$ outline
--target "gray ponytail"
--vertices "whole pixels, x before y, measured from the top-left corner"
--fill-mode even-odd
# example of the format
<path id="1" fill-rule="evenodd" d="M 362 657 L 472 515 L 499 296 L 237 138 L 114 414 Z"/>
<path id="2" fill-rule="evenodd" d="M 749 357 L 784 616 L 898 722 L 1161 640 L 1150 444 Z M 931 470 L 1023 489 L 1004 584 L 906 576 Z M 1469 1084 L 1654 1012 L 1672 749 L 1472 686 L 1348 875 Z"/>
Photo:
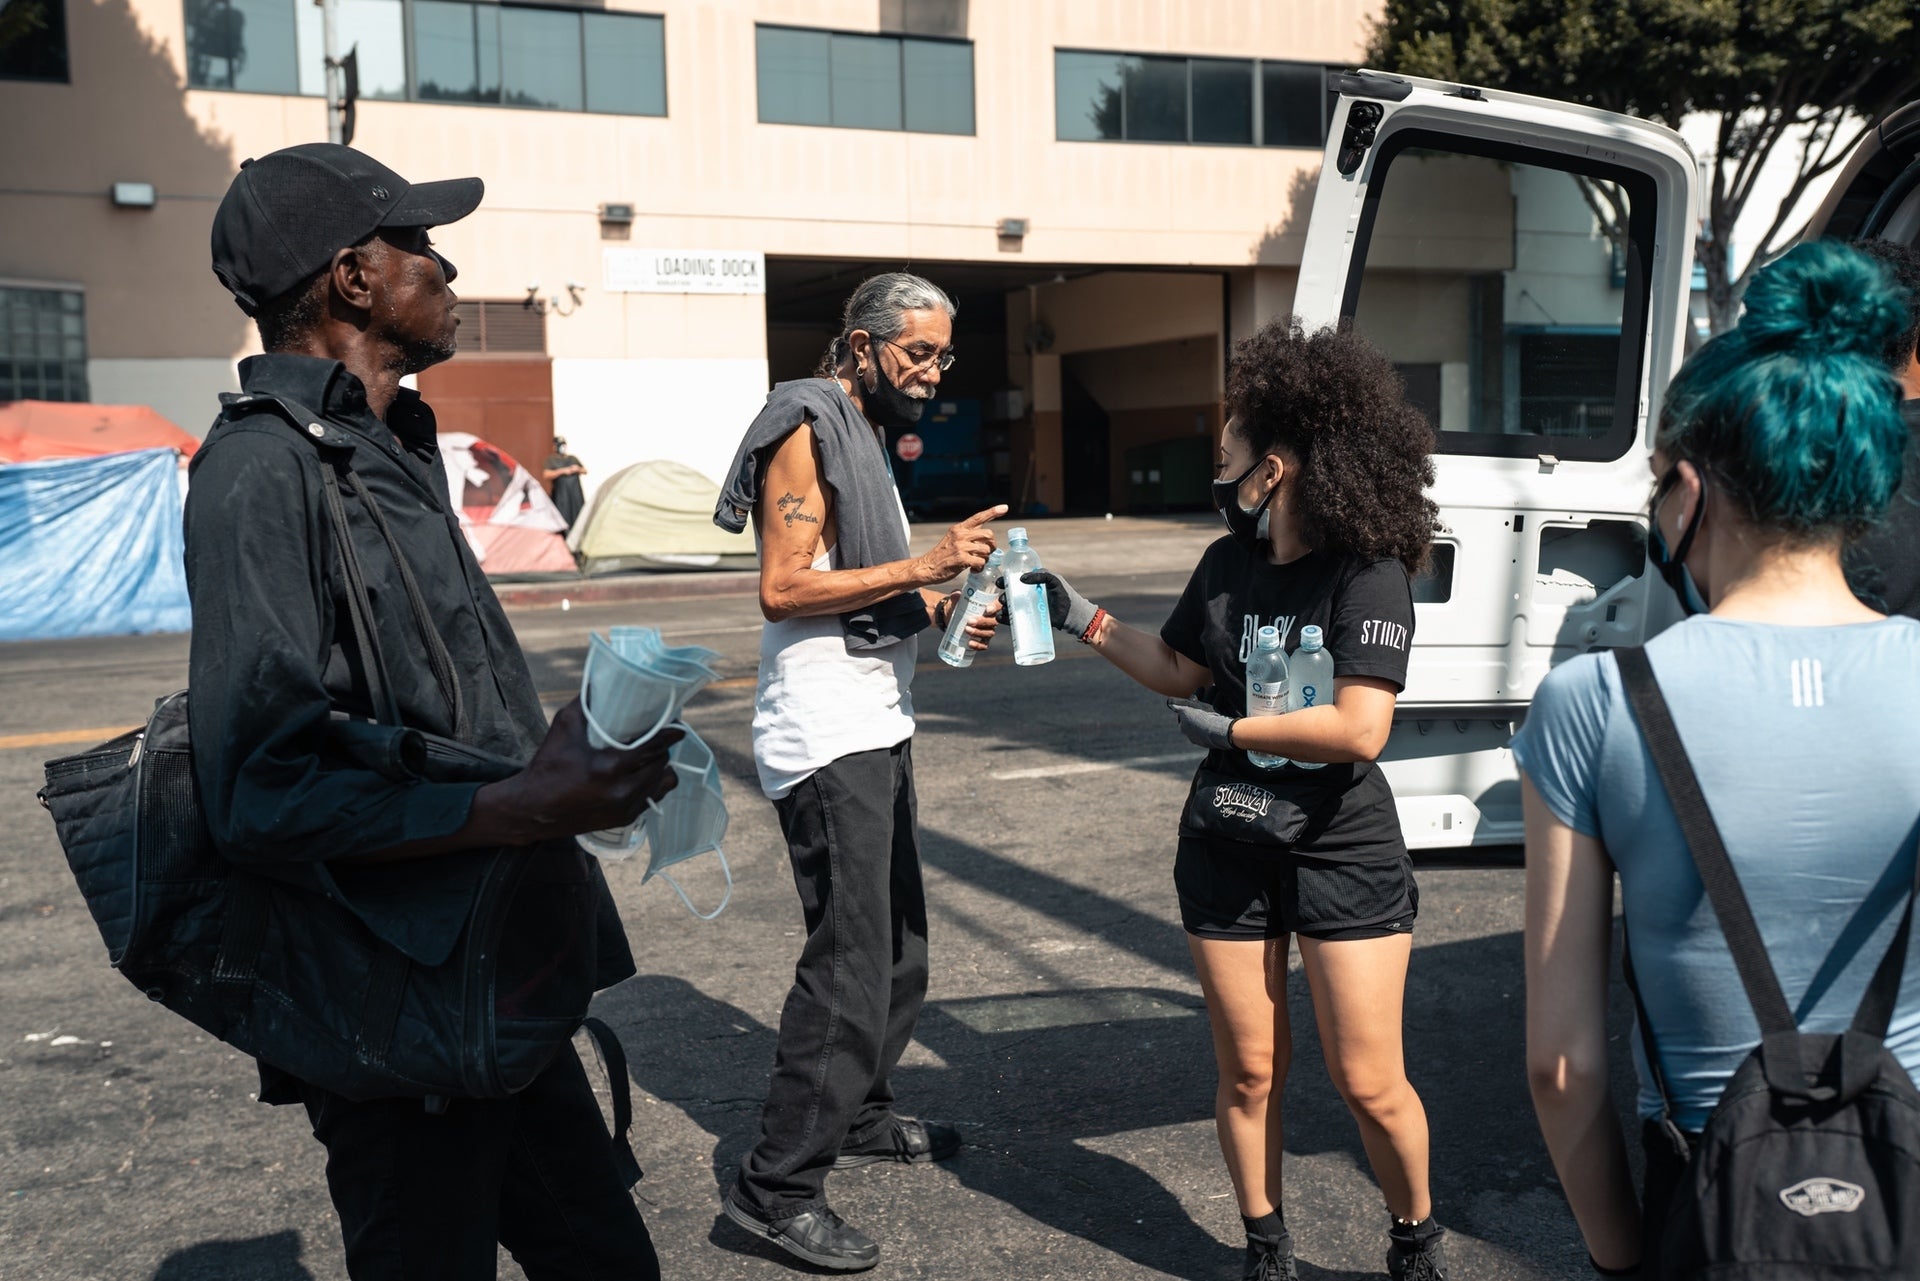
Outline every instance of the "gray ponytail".
<path id="1" fill-rule="evenodd" d="M 951 320 L 957 313 L 957 307 L 945 292 L 928 280 L 906 272 L 889 272 L 870 277 L 858 286 L 845 305 L 840 333 L 828 346 L 816 371 L 817 376 L 829 376 L 850 354 L 849 335 L 855 330 L 864 330 L 877 340 L 890 340 L 902 333 L 904 313 L 915 310 L 943 310 Z"/>

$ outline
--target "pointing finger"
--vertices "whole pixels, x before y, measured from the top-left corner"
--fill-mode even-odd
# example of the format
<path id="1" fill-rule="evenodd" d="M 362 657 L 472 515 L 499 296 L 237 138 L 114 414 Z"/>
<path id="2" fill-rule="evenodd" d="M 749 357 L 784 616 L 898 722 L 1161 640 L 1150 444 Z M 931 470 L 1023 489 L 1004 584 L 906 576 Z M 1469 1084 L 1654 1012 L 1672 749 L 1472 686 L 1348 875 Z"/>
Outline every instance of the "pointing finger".
<path id="1" fill-rule="evenodd" d="M 960 523 L 960 528 L 975 528 L 1006 514 L 1008 506 L 1001 504 L 977 513 Z"/>

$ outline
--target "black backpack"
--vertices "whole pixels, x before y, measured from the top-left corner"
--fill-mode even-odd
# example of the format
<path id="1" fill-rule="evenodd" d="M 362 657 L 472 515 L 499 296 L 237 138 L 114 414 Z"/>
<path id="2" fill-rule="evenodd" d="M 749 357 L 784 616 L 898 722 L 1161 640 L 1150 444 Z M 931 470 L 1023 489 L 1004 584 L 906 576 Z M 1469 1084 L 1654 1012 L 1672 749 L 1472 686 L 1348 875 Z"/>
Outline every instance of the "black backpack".
<path id="1" fill-rule="evenodd" d="M 40 802 L 51 812 L 70 867 L 107 946 L 110 962 L 142 992 L 218 1038 L 275 1067 L 348 1098 L 420 1097 L 435 1111 L 455 1097 L 505 1097 L 530 1084 L 584 1024 L 610 1070 L 620 1160 L 638 1180 L 625 1139 L 630 1106 L 623 1055 L 609 1028 L 585 1015 L 593 992 L 599 880 L 573 840 L 463 854 L 479 889 L 458 937 L 431 947 L 401 947 L 371 930 L 350 905 L 363 890 L 412 903 L 437 893 L 433 870 L 405 862 L 331 871 L 323 864 L 237 866 L 217 852 L 201 810 L 192 762 L 185 690 L 160 700 L 147 726 L 79 754 L 47 762 Z M 321 458 L 326 511 L 346 582 L 352 647 L 380 725 L 403 724 L 378 647 L 372 607 L 352 542 L 340 482 L 344 478 L 388 545 L 425 651 L 458 727 L 465 722 L 452 660 L 435 629 L 406 559 L 375 500 L 344 459 Z M 351 720 L 335 720 L 332 748 L 398 781 L 493 781 L 517 772 L 519 764 L 448 738 L 412 729 L 398 737 Z M 249 409 L 261 402 L 237 397 L 228 411 Z"/>
<path id="2" fill-rule="evenodd" d="M 1624 966 L 1638 1014 L 1648 1063 L 1666 1108 L 1660 1127 L 1687 1165 L 1668 1205 L 1645 1207 L 1650 1224 L 1666 1223 L 1644 1273 L 1667 1279 L 1920 1278 L 1920 1089 L 1884 1044 L 1906 961 L 1914 907 L 1911 895 L 1893 939 L 1867 987 L 1849 1030 L 1839 1035 L 1800 1033 L 1644 650 L 1615 651 L 1626 693 L 1645 738 L 1761 1029 L 1761 1042 L 1734 1073 L 1696 1143 L 1688 1145 L 1670 1119 L 1670 1099 L 1629 957 Z"/>

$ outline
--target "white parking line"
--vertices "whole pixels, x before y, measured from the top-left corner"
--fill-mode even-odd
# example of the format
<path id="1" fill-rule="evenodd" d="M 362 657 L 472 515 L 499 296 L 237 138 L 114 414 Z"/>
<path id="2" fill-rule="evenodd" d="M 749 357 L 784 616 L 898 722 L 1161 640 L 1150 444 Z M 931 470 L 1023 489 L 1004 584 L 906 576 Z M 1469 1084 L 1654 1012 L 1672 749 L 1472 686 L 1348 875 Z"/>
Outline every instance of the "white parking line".
<path id="1" fill-rule="evenodd" d="M 989 773 L 988 778 L 995 781 L 1010 781 L 1064 777 L 1105 772 L 1118 769 L 1182 762 L 1191 763 L 1199 759 L 1192 752 L 1160 755 L 1133 757 L 1109 761 L 1083 762 Z"/>

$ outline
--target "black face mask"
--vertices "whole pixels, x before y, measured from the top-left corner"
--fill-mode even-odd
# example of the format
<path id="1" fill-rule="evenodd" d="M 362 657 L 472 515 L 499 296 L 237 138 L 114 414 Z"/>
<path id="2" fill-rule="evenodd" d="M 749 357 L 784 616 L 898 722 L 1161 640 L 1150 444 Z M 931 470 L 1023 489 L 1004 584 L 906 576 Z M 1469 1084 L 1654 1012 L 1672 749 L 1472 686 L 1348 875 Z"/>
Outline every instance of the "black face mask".
<path id="1" fill-rule="evenodd" d="M 1650 501 L 1648 551 L 1649 560 L 1666 584 L 1677 595 L 1685 616 L 1708 613 L 1709 607 L 1684 563 L 1702 521 L 1706 504 L 1706 490 L 1703 484 L 1701 498 L 1681 536 L 1678 546 L 1670 550 L 1656 520 L 1659 507 L 1678 481 L 1677 463 L 1659 482 Z"/>
<path id="2" fill-rule="evenodd" d="M 1244 546 L 1251 548 L 1268 539 L 1268 508 L 1278 490 L 1277 484 L 1256 507 L 1250 511 L 1240 506 L 1237 489 L 1261 465 L 1262 459 L 1257 461 L 1234 480 L 1217 479 L 1211 482 L 1211 495 L 1213 504 L 1224 520 L 1231 535 Z"/>
<path id="3" fill-rule="evenodd" d="M 870 365 L 870 387 L 865 379 L 860 382 L 862 408 L 869 421 L 885 430 L 903 430 L 918 424 L 928 401 L 907 395 L 881 370 L 877 356 Z"/>

